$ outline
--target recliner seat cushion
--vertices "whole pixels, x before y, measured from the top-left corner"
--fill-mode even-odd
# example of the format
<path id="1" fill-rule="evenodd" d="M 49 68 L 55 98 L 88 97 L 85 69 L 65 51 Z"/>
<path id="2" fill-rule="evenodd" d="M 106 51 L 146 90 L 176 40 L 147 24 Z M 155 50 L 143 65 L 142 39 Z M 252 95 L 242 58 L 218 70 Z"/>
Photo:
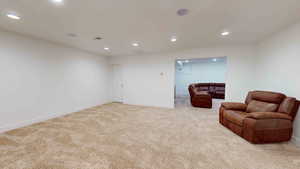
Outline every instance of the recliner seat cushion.
<path id="1" fill-rule="evenodd" d="M 252 118 L 260 120 L 263 119 L 281 119 L 292 120 L 292 117 L 284 113 L 274 112 L 255 112 L 251 113 L 248 113 L 247 116 L 248 118 Z"/>
<path id="2" fill-rule="evenodd" d="M 271 103 L 265 102 L 254 100 L 252 100 L 247 107 L 247 110 L 245 110 L 249 113 L 254 112 L 276 112 L 278 109 L 278 104 Z"/>

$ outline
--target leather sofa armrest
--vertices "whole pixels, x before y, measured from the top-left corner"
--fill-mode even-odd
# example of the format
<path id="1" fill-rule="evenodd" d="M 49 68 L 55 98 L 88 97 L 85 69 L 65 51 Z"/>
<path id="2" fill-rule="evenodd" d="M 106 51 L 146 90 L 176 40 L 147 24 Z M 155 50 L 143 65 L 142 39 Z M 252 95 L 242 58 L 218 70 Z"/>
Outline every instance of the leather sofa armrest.
<path id="1" fill-rule="evenodd" d="M 224 102 L 220 105 L 223 107 L 228 110 L 234 110 L 245 111 L 247 109 L 247 105 L 243 103 L 231 102 Z"/>
<path id="2" fill-rule="evenodd" d="M 252 112 L 254 113 L 249 113 L 247 114 L 247 118 L 251 118 L 259 120 L 260 119 L 281 119 L 292 120 L 292 117 L 287 114 L 283 113 L 273 112 Z"/>

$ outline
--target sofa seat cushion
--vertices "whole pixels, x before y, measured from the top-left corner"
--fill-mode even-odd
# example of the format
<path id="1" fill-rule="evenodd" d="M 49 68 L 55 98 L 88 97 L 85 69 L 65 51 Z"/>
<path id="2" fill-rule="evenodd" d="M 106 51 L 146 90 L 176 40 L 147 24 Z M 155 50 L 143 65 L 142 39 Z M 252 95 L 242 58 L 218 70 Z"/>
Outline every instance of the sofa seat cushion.
<path id="1" fill-rule="evenodd" d="M 254 100 L 252 100 L 247 107 L 247 111 L 248 113 L 255 112 L 276 112 L 279 106 L 278 104 L 271 103 L 265 102 Z"/>
<path id="2" fill-rule="evenodd" d="M 243 122 L 246 117 L 247 119 L 247 115 L 248 113 L 240 111 L 226 110 L 224 113 L 224 118 L 225 118 L 229 121 L 237 125 L 242 126 L 243 126 Z"/>

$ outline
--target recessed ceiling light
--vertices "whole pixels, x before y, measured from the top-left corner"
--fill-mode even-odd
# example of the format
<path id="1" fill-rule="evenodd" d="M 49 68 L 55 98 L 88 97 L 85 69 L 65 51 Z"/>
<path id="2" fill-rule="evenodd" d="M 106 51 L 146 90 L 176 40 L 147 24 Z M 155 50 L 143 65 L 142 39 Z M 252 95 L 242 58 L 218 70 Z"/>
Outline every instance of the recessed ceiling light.
<path id="1" fill-rule="evenodd" d="M 230 34 L 230 32 L 229 31 L 225 31 L 221 33 L 222 36 L 226 36 Z"/>
<path id="2" fill-rule="evenodd" d="M 7 13 L 6 16 L 12 19 L 16 20 L 20 20 L 21 18 L 21 17 L 14 13 L 10 12 L 11 13 Z"/>
<path id="3" fill-rule="evenodd" d="M 53 3 L 58 4 L 63 4 L 64 0 L 51 0 Z"/>
<path id="4" fill-rule="evenodd" d="M 137 43 L 132 43 L 132 46 L 137 47 L 140 45 Z"/>
<path id="5" fill-rule="evenodd" d="M 107 47 L 104 47 L 104 51 L 105 50 L 109 51 L 111 49 Z"/>
<path id="6" fill-rule="evenodd" d="M 217 62 L 217 59 L 215 58 L 211 60 L 214 62 Z"/>
<path id="7" fill-rule="evenodd" d="M 171 42 L 176 42 L 177 40 L 177 38 L 176 37 L 172 37 L 171 40 Z"/>

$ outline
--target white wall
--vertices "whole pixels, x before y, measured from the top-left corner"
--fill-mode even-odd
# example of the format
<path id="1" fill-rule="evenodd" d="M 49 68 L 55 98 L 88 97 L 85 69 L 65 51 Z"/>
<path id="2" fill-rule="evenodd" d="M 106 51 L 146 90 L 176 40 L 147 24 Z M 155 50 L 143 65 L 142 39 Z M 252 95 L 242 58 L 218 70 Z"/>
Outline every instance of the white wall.
<path id="1" fill-rule="evenodd" d="M 214 62 L 212 58 L 195 59 L 189 60 L 188 64 L 184 62 L 186 60 L 179 60 L 183 64 L 176 63 L 175 77 L 176 91 L 176 97 L 188 96 L 189 94 L 188 90 L 188 86 L 193 83 L 225 83 L 226 79 L 226 57 L 220 57 L 218 58 L 213 58 L 217 60 L 215 61 Z"/>
<path id="2" fill-rule="evenodd" d="M 174 77 L 175 61 L 171 58 L 166 57 L 164 58 L 160 58 L 160 55 L 146 55 L 146 56 L 112 57 L 111 64 L 121 64 L 123 71 L 123 85 L 124 83 L 123 92 L 123 103 L 127 104 L 140 105 L 152 106 L 165 107 L 173 107 L 174 89 Z M 163 75 L 160 74 L 163 73 Z"/>
<path id="3" fill-rule="evenodd" d="M 107 90 L 108 81 L 109 65 L 106 57 L 97 56 L 75 49 L 61 46 L 44 41 L 32 39 L 12 33 L 0 31 L 0 101 L 0 131 L 18 127 L 66 113 L 70 113 L 76 111 L 93 106 L 99 105 L 109 101 Z"/>
<path id="4" fill-rule="evenodd" d="M 289 96 L 295 97 L 300 101 L 300 71 L 299 67 L 300 61 L 300 23 L 289 27 L 289 28 L 278 33 L 267 39 L 259 44 L 259 59 L 257 60 L 258 66 L 257 73 L 258 81 L 258 89 L 282 92 Z M 300 110 L 295 122 L 295 130 L 294 135 L 300 144 Z"/>
<path id="5" fill-rule="evenodd" d="M 174 107 L 175 66 L 175 59 L 209 58 L 227 56 L 227 65 L 226 84 L 227 100 L 236 101 L 243 101 L 248 91 L 253 89 L 254 83 L 253 79 L 248 77 L 254 77 L 254 64 L 256 55 L 256 50 L 255 46 L 238 45 L 236 46 L 225 46 L 210 48 L 195 49 L 178 52 L 137 56 L 128 56 L 112 57 L 110 61 L 113 64 L 121 64 L 123 67 L 124 91 L 124 103 L 128 104 L 141 105 L 165 107 Z"/>

